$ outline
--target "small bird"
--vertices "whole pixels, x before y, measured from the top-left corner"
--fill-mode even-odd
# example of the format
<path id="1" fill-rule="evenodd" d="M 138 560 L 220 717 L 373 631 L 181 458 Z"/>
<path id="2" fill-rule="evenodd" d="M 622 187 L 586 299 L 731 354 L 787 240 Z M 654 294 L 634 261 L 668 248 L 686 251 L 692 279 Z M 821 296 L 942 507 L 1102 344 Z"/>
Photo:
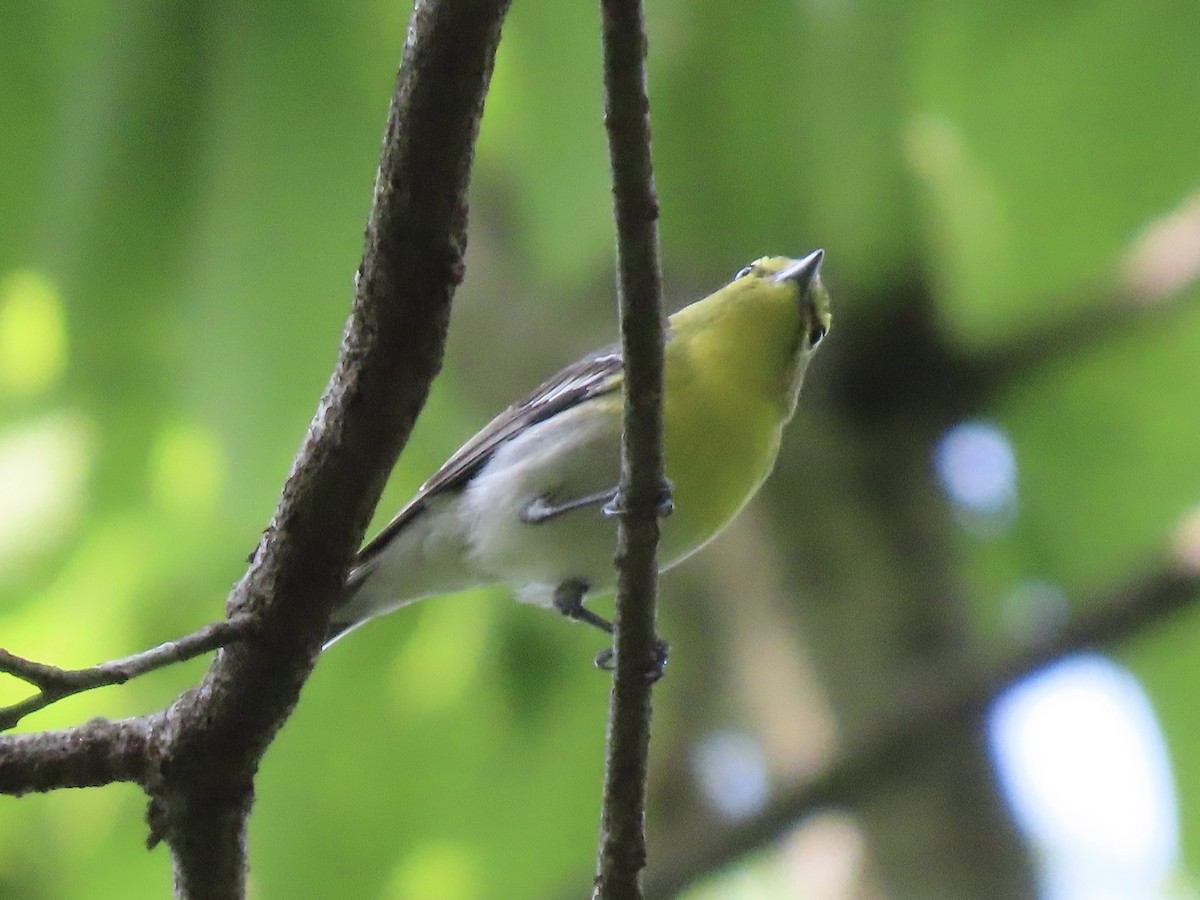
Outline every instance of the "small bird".
<path id="1" fill-rule="evenodd" d="M 482 585 L 506 584 L 521 601 L 549 608 L 612 633 L 612 624 L 584 606 L 585 598 L 613 590 L 616 522 L 612 514 L 619 476 L 622 429 L 622 354 L 618 345 L 592 353 L 554 375 L 523 400 L 507 408 L 450 457 L 382 531 L 359 552 L 333 617 L 325 646 L 366 621 L 414 601 Z M 729 284 L 669 317 L 664 352 L 664 454 L 670 497 L 663 496 L 663 511 L 674 510 L 662 523 L 658 556 L 660 571 L 670 569 L 715 538 L 757 492 L 774 467 L 784 426 L 792 418 L 808 362 L 830 328 L 830 301 L 820 278 L 822 249 L 798 259 L 766 256 L 740 270 Z"/>

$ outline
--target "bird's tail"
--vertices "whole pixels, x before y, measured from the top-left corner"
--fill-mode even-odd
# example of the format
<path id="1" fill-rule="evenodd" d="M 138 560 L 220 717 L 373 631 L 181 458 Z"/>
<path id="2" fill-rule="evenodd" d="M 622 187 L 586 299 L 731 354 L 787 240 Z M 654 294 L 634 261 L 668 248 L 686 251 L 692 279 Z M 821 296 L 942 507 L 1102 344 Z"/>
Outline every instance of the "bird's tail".
<path id="1" fill-rule="evenodd" d="M 421 507 L 402 519 L 398 517 L 382 534 L 384 541 L 376 547 L 367 546 L 350 572 L 342 596 L 334 610 L 324 645 L 324 649 L 362 623 L 420 599 L 435 595 L 456 592 L 479 583 L 478 575 L 464 564 L 466 544 L 459 528 L 457 518 L 431 515 L 436 508 Z"/>
<path id="2" fill-rule="evenodd" d="M 369 620 L 370 616 L 360 615 L 354 600 L 358 592 L 365 582 L 370 570 L 370 565 L 358 566 L 351 570 L 342 595 L 335 608 L 321 650 L 328 649 L 331 645 L 343 636 Z"/>

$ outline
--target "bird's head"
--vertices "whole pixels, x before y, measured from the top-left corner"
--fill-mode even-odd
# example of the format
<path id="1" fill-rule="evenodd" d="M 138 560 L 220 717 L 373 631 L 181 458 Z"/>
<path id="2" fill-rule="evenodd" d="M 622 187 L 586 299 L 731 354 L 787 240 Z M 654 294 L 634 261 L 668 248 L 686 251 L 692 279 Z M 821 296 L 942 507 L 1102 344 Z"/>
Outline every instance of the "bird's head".
<path id="1" fill-rule="evenodd" d="M 825 251 L 818 249 L 799 259 L 783 257 L 764 257 L 748 265 L 738 272 L 730 286 L 756 292 L 776 294 L 794 303 L 800 314 L 798 334 L 802 344 L 801 349 L 811 352 L 822 342 L 829 330 L 831 322 L 830 298 L 820 278 L 820 271 Z"/>

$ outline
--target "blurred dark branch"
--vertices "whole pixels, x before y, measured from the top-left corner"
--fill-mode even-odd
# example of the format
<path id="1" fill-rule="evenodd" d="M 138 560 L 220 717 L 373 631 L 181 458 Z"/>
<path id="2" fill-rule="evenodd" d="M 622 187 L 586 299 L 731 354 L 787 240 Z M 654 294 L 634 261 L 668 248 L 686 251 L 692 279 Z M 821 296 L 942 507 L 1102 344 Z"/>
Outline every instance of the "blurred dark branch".
<path id="1" fill-rule="evenodd" d="M 671 898 L 695 881 L 774 842 L 816 810 L 837 806 L 851 807 L 864 802 L 881 787 L 901 778 L 921 761 L 946 734 L 977 723 L 1000 694 L 1044 667 L 1065 655 L 1126 640 L 1161 624 L 1200 601 L 1200 572 L 1171 563 L 1116 592 L 1081 605 L 1086 610 L 1046 641 L 1027 647 L 963 683 L 938 685 L 937 692 L 914 700 L 887 725 L 880 725 L 877 737 L 848 750 L 822 774 L 782 792 L 759 814 L 734 826 L 708 828 L 693 841 L 675 842 L 678 852 L 658 869 L 649 871 L 646 897 Z"/>
<path id="2" fill-rule="evenodd" d="M 1118 338 L 1143 325 L 1157 325 L 1164 317 L 1191 312 L 1200 296 L 1191 297 L 1192 303 L 1181 302 L 1200 276 L 1200 193 L 1186 199 L 1179 208 L 1150 223 L 1132 244 L 1121 265 L 1114 267 L 1109 287 L 1091 291 L 1091 303 L 1059 303 L 1073 311 L 1057 322 L 994 349 L 972 360 L 977 379 L 987 388 L 1000 387 L 1049 364 Z"/>
<path id="3" fill-rule="evenodd" d="M 83 669 L 67 670 L 21 658 L 0 648 L 0 672 L 14 676 L 37 688 L 38 693 L 23 701 L 0 709 L 0 731 L 11 729 L 25 716 L 67 697 L 101 687 L 122 684 L 135 677 L 212 651 L 247 637 L 250 620 L 243 616 L 234 616 L 229 619 L 211 623 L 191 634 L 136 654 Z"/>
<path id="4" fill-rule="evenodd" d="M 156 715 L 116 721 L 97 718 L 70 729 L 8 736 L 0 742 L 0 793 L 19 796 L 26 793 L 105 785 L 116 782 L 146 784 L 156 763 L 154 735 L 162 717 Z"/>
<path id="5" fill-rule="evenodd" d="M 608 900 L 638 898 L 646 859 L 644 822 L 651 711 L 651 669 L 658 664 L 656 621 L 658 518 L 664 480 L 662 433 L 663 350 L 664 340 L 657 224 L 659 209 L 653 181 L 645 61 L 647 46 L 641 0 L 601 0 L 605 95 L 605 120 L 609 140 L 617 237 L 618 285 L 624 364 L 624 434 L 618 504 L 620 511 L 616 556 L 618 575 L 615 623 L 615 671 L 610 706 L 604 792 L 594 896 Z"/>
<path id="6" fill-rule="evenodd" d="M 930 282 L 918 276 L 887 283 L 888 300 L 863 304 L 885 312 L 878 319 L 838 331 L 847 335 L 840 381 L 840 407 L 866 420 L 935 410 L 952 418 L 980 409 L 1009 386 L 1048 366 L 1091 350 L 1140 329 L 1160 327 L 1166 318 L 1188 314 L 1200 306 L 1200 294 L 1193 290 L 1200 276 L 1200 193 L 1187 198 L 1180 207 L 1148 225 L 1113 271 L 1107 284 L 1089 291 L 1087 300 L 1065 297 L 1046 302 L 1050 308 L 1070 310 L 1059 318 L 978 351 L 968 352 L 951 343 L 941 328 Z"/>
<path id="7" fill-rule="evenodd" d="M 467 189 L 474 145 L 507 0 L 421 0 L 414 8 L 392 102 L 352 310 L 334 372 L 292 468 L 271 523 L 248 570 L 228 599 L 228 614 L 253 621 L 253 638 L 221 649 L 198 687 L 185 693 L 160 717 L 147 717 L 142 742 L 154 768 L 135 775 L 151 794 L 151 842 L 164 838 L 171 847 L 177 898 L 240 898 L 245 894 L 246 822 L 253 799 L 253 779 L 263 753 L 292 710 L 319 653 L 332 608 L 390 470 L 405 443 L 441 363 L 452 296 L 462 277 L 466 241 Z M 38 746 L 35 735 L 0 738 L 0 757 L 7 761 L 5 789 L 14 793 L 51 786 L 22 751 Z M 97 759 L 132 759 L 112 742 L 138 738 L 131 725 L 119 731 L 84 725 L 58 735 L 56 746 L 92 735 Z M 60 785 L 92 782 L 64 769 L 59 770 Z M 293 135 L 280 135 L 279 152 L 286 153 Z"/>
<path id="8" fill-rule="evenodd" d="M 1157 327 L 1169 317 L 1188 314 L 1200 305 L 1200 295 L 1165 299 L 1152 305 L 1136 302 L 1128 295 L 1111 295 L 1082 306 L 1076 304 L 1072 311 L 1059 320 L 1039 328 L 1036 333 L 1013 339 L 965 360 L 963 364 L 971 382 L 977 384 L 982 393 L 992 394 L 1025 377 L 1061 360 L 1082 354 L 1145 327 Z"/>

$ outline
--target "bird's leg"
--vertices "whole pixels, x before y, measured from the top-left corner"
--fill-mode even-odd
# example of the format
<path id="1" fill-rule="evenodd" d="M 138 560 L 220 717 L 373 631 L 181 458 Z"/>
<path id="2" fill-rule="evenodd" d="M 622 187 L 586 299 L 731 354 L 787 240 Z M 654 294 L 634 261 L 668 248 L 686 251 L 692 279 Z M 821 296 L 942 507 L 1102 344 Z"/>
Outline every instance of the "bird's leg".
<path id="1" fill-rule="evenodd" d="M 588 586 L 584 581 L 572 580 L 561 583 L 556 589 L 553 602 L 555 609 L 573 620 L 587 623 L 603 631 L 611 636 L 614 630 L 612 623 L 583 606 L 583 599 L 587 592 Z M 669 644 L 656 636 L 655 641 L 655 657 L 646 671 L 647 681 L 654 682 L 660 679 L 664 673 L 669 653 Z M 606 671 L 612 671 L 614 662 L 614 651 L 611 647 L 600 651 L 595 658 L 595 665 Z"/>
<path id="2" fill-rule="evenodd" d="M 599 629 L 611 636 L 614 630 L 612 623 L 585 607 L 582 601 L 589 587 L 587 583 L 580 580 L 571 580 L 559 584 L 555 590 L 553 603 L 556 610 L 573 620 L 583 622 Z"/>
<path id="3" fill-rule="evenodd" d="M 519 512 L 520 521 L 525 524 L 541 524 L 567 512 L 596 504 L 607 504 L 611 503 L 617 492 L 615 488 L 560 503 L 553 503 L 545 496 L 536 497 Z"/>
<path id="4" fill-rule="evenodd" d="M 674 511 L 673 490 L 673 483 L 665 477 L 659 488 L 659 494 L 656 507 L 656 511 L 659 518 L 666 518 Z M 624 498 L 619 491 L 614 491 L 611 498 L 604 506 L 602 511 L 605 517 L 611 518 L 621 516 L 627 509 Z"/>

